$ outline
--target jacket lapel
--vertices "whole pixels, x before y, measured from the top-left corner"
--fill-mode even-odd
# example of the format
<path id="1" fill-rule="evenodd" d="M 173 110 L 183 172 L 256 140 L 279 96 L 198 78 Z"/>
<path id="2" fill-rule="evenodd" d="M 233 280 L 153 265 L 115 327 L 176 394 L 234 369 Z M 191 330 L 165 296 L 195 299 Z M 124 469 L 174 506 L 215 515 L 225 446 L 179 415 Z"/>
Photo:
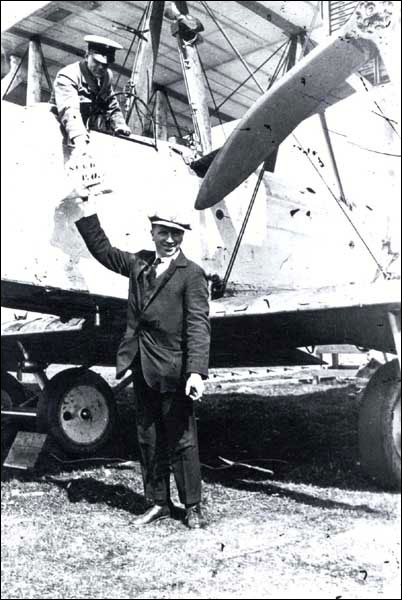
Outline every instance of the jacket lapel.
<path id="1" fill-rule="evenodd" d="M 144 312 L 149 305 L 170 279 L 173 275 L 177 268 L 183 267 L 187 267 L 188 261 L 180 249 L 178 257 L 170 263 L 169 267 L 161 276 L 156 279 L 156 283 L 155 287 L 152 292 L 146 300 L 143 308 Z"/>

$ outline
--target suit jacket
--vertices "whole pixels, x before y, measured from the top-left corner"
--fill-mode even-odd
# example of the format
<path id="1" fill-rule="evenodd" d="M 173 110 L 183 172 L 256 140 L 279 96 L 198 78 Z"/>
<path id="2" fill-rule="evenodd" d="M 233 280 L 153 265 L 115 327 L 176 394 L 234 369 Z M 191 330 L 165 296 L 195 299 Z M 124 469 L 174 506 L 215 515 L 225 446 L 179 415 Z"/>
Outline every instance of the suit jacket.
<path id="1" fill-rule="evenodd" d="M 117 355 L 116 377 L 120 378 L 132 364 L 138 353 L 144 377 L 149 386 L 161 392 L 174 391 L 183 385 L 187 373 L 198 373 L 207 378 L 208 373 L 210 334 L 208 291 L 206 276 L 201 267 L 186 258 L 182 251 L 163 274 L 156 279 L 155 286 L 148 295 L 144 295 L 143 272 L 155 259 L 155 252 L 145 250 L 135 253 L 126 252 L 113 247 L 101 227 L 97 215 L 92 215 L 78 220 L 76 224 L 91 254 L 106 267 L 129 278 L 129 287 L 126 332 L 120 344 Z"/>
<path id="2" fill-rule="evenodd" d="M 85 61 L 79 61 L 66 66 L 59 71 L 56 76 L 50 101 L 54 108 L 68 136 L 70 141 L 75 137 L 82 134 L 87 135 L 86 122 L 91 116 L 102 114 L 112 130 L 122 126 L 126 126 L 119 104 L 114 94 L 111 69 L 107 69 L 100 86 L 95 78 L 89 70 Z"/>

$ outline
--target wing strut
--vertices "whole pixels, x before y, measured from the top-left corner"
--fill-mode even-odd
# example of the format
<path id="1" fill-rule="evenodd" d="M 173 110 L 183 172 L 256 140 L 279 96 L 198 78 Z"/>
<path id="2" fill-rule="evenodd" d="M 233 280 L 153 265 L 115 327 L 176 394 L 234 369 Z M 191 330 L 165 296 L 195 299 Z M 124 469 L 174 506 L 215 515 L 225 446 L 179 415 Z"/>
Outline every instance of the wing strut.
<path id="1" fill-rule="evenodd" d="M 245 230 L 247 226 L 255 201 L 257 195 L 262 181 L 265 170 L 266 163 L 265 162 L 260 171 L 257 182 L 255 187 L 244 219 L 229 262 L 222 284 L 220 291 L 221 295 L 224 295 L 227 285 L 230 276 L 244 235 Z"/>
<path id="2" fill-rule="evenodd" d="M 248 223 L 265 171 L 273 172 L 275 167 L 277 157 L 278 149 L 271 153 L 264 162 L 260 171 L 257 182 L 255 187 L 244 219 L 229 262 L 222 284 L 219 291 L 222 296 L 225 292 L 228 281 L 230 276 Z M 279 75 L 281 69 L 285 64 L 285 70 L 288 71 L 294 66 L 296 58 L 296 54 L 298 38 L 295 34 L 291 39 L 282 56 L 275 71 L 275 73 L 270 83 L 270 87 Z"/>
<path id="3" fill-rule="evenodd" d="M 340 199 L 350 210 L 356 206 L 354 204 L 349 202 L 346 197 L 337 165 L 336 159 L 333 147 L 331 141 L 327 122 L 326 117 L 324 112 L 320 112 L 319 115 L 321 126 L 324 136 L 328 150 L 333 169 L 338 186 L 340 194 Z"/>

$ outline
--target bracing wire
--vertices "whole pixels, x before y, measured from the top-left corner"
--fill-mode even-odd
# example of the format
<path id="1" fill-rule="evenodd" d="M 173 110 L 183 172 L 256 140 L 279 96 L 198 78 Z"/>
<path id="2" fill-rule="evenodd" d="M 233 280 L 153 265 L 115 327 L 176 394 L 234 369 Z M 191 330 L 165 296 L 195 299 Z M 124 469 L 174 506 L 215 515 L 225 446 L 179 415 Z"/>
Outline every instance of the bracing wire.
<path id="1" fill-rule="evenodd" d="M 22 58 L 21 59 L 15 72 L 9 83 L 5 92 L 3 95 L 3 98 L 7 95 L 21 67 L 28 53 L 28 46 Z"/>
<path id="2" fill-rule="evenodd" d="M 201 4 L 214 22 L 217 27 L 231 47 L 242 64 L 248 72 L 250 76 L 256 84 L 260 91 L 261 92 L 265 92 L 258 80 L 254 76 L 249 66 L 244 59 L 239 51 L 230 39 L 221 25 L 216 18 L 213 12 L 210 8 L 205 1 L 201 0 Z"/>
<path id="3" fill-rule="evenodd" d="M 217 107 L 218 111 L 226 102 L 232 98 L 234 94 L 238 91 L 248 82 L 252 75 L 250 75 L 236 87 Z M 279 47 L 253 71 L 253 74 L 257 73 L 261 68 L 265 66 L 274 56 L 284 48 L 284 46 L 288 44 L 288 40 L 285 40 L 283 44 Z M 215 112 L 214 110 L 211 116 L 214 116 Z"/>
<path id="4" fill-rule="evenodd" d="M 136 36 L 137 35 L 133 34 L 133 37 L 128 50 L 122 65 L 122 68 L 124 68 L 126 64 L 134 43 Z M 144 10 L 138 23 L 137 30 L 141 30 L 141 27 L 144 20 L 148 7 L 147 5 Z M 121 72 L 120 72 L 116 81 L 115 88 L 117 89 L 121 76 Z"/>
<path id="5" fill-rule="evenodd" d="M 387 278 L 387 275 L 384 270 L 382 266 L 376 258 L 374 254 L 347 213 L 341 203 L 336 196 L 314 163 L 306 152 L 306 156 L 324 184 L 342 212 L 367 250 L 377 266 L 385 278 Z M 301 144 L 295 135 L 293 133 L 293 137 L 299 146 L 302 148 Z"/>
<path id="6" fill-rule="evenodd" d="M 291 42 L 291 39 L 287 39 L 286 46 L 276 66 L 276 67 L 267 87 L 267 90 L 271 88 L 276 81 L 282 68 L 284 67 L 289 50 Z"/>

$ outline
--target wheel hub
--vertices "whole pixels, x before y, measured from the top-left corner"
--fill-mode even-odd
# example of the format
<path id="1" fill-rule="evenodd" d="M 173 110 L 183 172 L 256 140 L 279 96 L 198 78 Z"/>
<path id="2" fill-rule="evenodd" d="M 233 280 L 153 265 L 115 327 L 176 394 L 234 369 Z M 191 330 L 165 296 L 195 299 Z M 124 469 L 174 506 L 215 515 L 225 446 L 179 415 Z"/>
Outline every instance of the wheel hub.
<path id="1" fill-rule="evenodd" d="M 92 415 L 89 409 L 88 408 L 84 408 L 83 410 L 82 408 L 80 415 L 83 420 L 90 420 L 92 419 Z"/>
<path id="2" fill-rule="evenodd" d="M 60 425 L 66 436 L 76 443 L 81 444 L 90 444 L 96 442 L 104 433 L 107 427 L 110 417 L 107 402 L 100 390 L 93 386 L 89 385 L 78 385 L 68 390 L 64 397 L 60 407 Z"/>

